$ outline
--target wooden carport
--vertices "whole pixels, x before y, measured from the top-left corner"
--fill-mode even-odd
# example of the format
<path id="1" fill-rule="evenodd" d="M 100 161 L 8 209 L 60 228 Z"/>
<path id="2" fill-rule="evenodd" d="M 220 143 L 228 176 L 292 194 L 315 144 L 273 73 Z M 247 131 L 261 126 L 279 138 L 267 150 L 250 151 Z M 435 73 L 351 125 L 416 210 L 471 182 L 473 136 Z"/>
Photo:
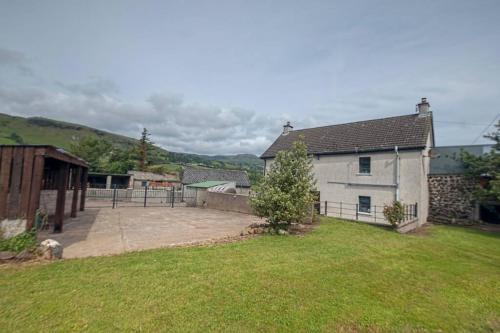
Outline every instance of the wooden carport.
<path id="1" fill-rule="evenodd" d="M 53 146 L 43 145 L 0 145 L 0 221 L 26 221 L 26 230 L 31 230 L 34 225 L 36 212 L 39 207 L 42 190 L 57 190 L 57 195 L 55 201 L 55 213 L 53 217 L 54 225 L 54 232 L 61 232 L 63 228 L 67 190 L 72 189 L 72 197 L 70 216 L 75 218 L 78 210 L 83 211 L 85 207 L 85 199 L 87 183 L 88 167 L 87 163 L 81 159 Z M 78 207 L 78 199 L 80 191 L 80 203 Z"/>

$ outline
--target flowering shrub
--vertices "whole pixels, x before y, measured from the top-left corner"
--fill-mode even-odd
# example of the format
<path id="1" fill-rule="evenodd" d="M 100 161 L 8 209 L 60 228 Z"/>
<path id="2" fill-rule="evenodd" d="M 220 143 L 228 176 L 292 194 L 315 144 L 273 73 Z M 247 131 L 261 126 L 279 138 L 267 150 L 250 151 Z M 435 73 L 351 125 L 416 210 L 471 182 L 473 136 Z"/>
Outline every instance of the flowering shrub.
<path id="1" fill-rule="evenodd" d="M 398 201 L 394 201 L 392 205 L 385 205 L 384 208 L 383 212 L 384 216 L 389 223 L 393 226 L 397 226 L 404 218 L 404 207 L 402 203 Z"/>

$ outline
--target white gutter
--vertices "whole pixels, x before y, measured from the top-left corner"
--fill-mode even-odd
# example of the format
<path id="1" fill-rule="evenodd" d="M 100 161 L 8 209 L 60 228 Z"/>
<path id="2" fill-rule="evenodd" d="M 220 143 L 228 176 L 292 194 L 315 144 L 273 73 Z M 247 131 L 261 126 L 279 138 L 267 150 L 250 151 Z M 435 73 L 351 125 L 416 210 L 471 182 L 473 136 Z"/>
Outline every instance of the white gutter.
<path id="1" fill-rule="evenodd" d="M 396 201 L 399 201 L 400 199 L 400 191 L 399 187 L 400 181 L 400 158 L 398 150 L 398 146 L 395 146 L 394 151 L 395 149 L 396 157 L 396 166 L 395 164 L 396 172 Z"/>

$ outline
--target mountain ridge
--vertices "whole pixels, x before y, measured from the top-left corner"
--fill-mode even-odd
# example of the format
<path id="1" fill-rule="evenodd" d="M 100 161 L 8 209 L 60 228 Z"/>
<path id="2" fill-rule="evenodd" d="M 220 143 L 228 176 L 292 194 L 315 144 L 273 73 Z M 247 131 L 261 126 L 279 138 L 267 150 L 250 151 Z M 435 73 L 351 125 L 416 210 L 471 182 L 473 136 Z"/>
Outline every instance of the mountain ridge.
<path id="1" fill-rule="evenodd" d="M 139 140 L 122 135 L 84 125 L 57 120 L 39 116 L 31 117 L 26 117 L 16 116 L 0 113 L 0 144 L 49 144 L 66 150 L 70 150 L 71 143 L 80 139 L 86 136 L 91 136 L 103 138 L 120 147 L 127 148 L 136 144 Z M 155 146 L 156 164 L 171 163 L 182 165 L 188 165 L 192 164 L 196 165 L 212 167 L 251 169 L 261 169 L 264 163 L 254 154 L 210 155 L 176 152 L 169 151 L 161 147 Z"/>

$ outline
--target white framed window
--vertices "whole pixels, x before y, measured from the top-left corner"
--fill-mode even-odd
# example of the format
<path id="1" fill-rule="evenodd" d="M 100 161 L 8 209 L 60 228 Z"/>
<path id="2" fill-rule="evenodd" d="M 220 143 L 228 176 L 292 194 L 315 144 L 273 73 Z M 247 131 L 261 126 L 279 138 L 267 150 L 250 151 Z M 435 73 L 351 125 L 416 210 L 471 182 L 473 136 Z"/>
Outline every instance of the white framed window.
<path id="1" fill-rule="evenodd" d="M 370 174 L 371 172 L 371 157 L 359 157 L 359 174 Z"/>
<path id="2" fill-rule="evenodd" d="M 358 212 L 360 213 L 364 213 L 368 214 L 371 213 L 371 197 L 369 196 L 359 196 L 358 199 Z"/>

